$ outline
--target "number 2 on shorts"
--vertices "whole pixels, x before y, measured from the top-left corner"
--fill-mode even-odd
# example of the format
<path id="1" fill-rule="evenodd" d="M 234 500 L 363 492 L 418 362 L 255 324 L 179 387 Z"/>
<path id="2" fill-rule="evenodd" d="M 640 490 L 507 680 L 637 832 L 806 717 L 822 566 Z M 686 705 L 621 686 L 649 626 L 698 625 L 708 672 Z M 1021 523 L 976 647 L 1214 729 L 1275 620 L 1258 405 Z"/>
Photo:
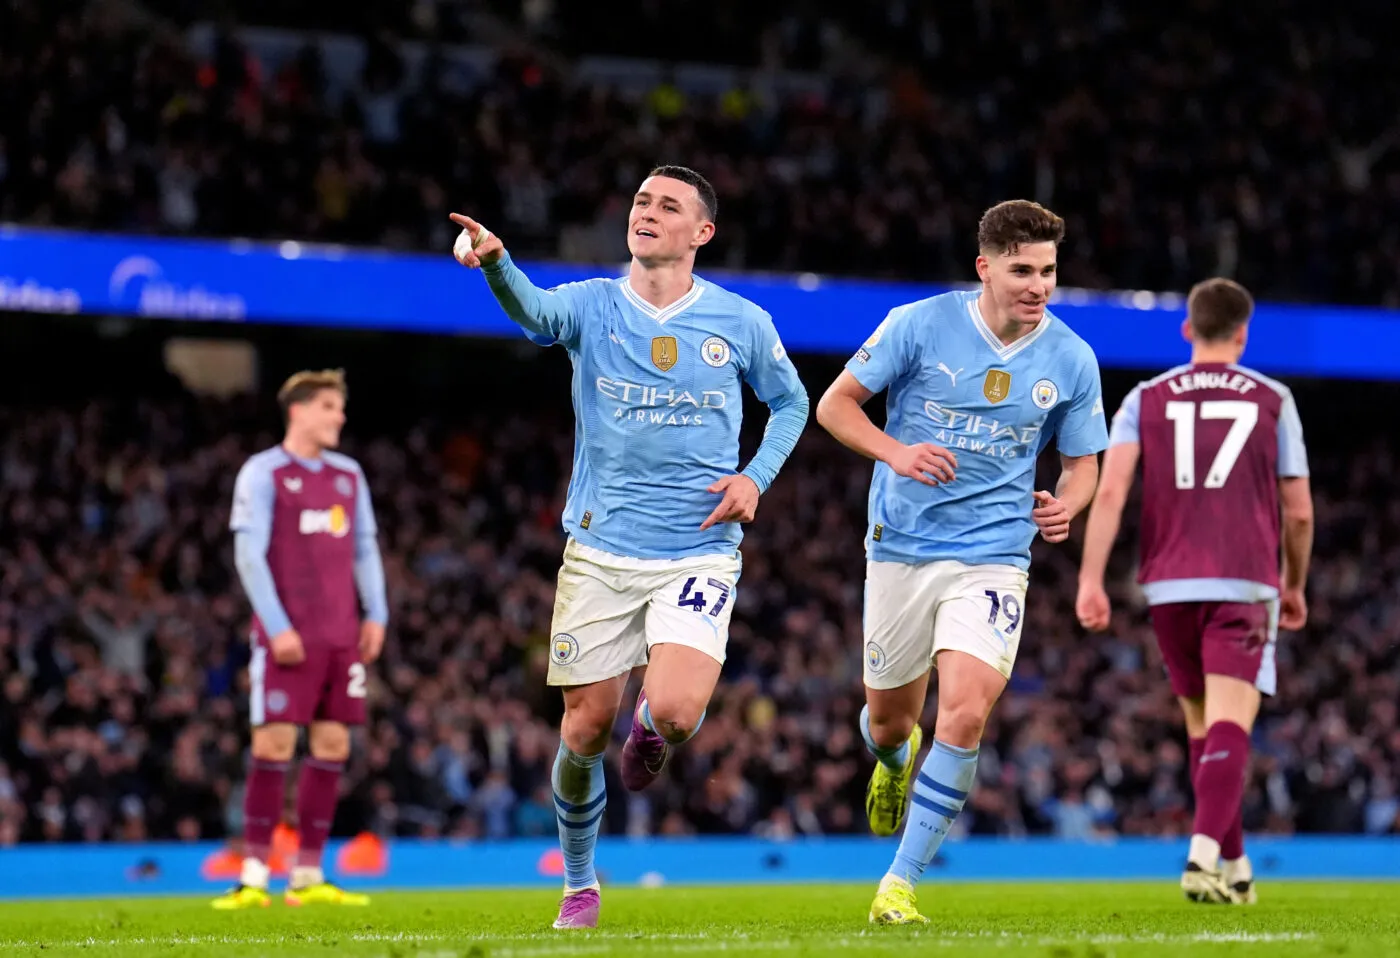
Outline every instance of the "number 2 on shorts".
<path id="1" fill-rule="evenodd" d="M 347 696 L 351 698 L 365 698 L 367 693 L 366 689 L 367 677 L 366 669 L 363 663 L 355 662 L 348 667 L 348 675 L 349 679 L 346 692 Z"/>

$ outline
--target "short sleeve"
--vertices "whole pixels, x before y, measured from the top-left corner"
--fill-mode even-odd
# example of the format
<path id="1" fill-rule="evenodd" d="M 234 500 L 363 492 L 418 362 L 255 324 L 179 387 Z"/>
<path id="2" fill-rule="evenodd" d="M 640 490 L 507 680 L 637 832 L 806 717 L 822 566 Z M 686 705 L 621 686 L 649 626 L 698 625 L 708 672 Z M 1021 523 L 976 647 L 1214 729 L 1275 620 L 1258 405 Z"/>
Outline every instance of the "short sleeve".
<path id="1" fill-rule="evenodd" d="M 1097 363 L 1091 355 L 1080 367 L 1075 392 L 1057 431 L 1056 445 L 1061 456 L 1080 457 L 1099 453 L 1108 446 L 1108 438 L 1099 372 Z"/>
<path id="2" fill-rule="evenodd" d="M 915 316 L 914 304 L 906 304 L 891 311 L 846 365 L 846 369 L 867 389 L 875 394 L 886 389 L 910 369 L 914 358 L 914 340 Z"/>
<path id="3" fill-rule="evenodd" d="M 1278 422 L 1278 477 L 1306 477 L 1310 472 L 1302 426 L 1295 402 L 1291 392 L 1285 392 Z"/>
<path id="4" fill-rule="evenodd" d="M 234 497 L 229 527 L 233 532 L 251 532 L 262 531 L 270 533 L 275 502 L 275 489 L 272 469 L 257 456 L 247 461 L 240 470 L 235 482 Z"/>
<path id="5" fill-rule="evenodd" d="M 1108 441 L 1110 446 L 1125 444 L 1140 444 L 1140 418 L 1141 400 L 1143 387 L 1140 383 L 1127 396 L 1113 419 Z"/>

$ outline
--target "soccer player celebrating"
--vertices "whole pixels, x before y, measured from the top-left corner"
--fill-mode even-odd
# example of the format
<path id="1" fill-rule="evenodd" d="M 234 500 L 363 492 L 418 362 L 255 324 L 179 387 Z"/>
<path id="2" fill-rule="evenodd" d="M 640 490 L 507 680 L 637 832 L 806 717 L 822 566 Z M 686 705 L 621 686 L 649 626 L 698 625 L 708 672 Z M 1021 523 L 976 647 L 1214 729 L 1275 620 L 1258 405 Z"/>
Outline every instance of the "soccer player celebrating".
<path id="1" fill-rule="evenodd" d="M 237 476 L 230 526 L 235 535 L 236 566 L 254 613 L 249 671 L 252 759 L 244 799 L 245 855 L 239 885 L 212 903 L 218 910 L 269 906 L 269 846 L 282 812 L 285 776 L 296 747 L 299 727 L 309 727 L 309 758 L 302 761 L 297 791 L 299 849 L 284 901 L 289 905 L 367 905 L 367 896 L 347 892 L 326 881 L 320 862 L 337 803 L 340 775 L 350 750 L 349 727 L 365 722 L 366 666 L 380 656 L 387 618 L 386 592 L 371 501 L 363 470 L 352 458 L 333 452 L 345 421 L 346 384 L 342 371 L 300 372 L 289 379 L 277 395 L 287 421 L 283 444 L 250 457 Z"/>
<path id="2" fill-rule="evenodd" d="M 1246 289 L 1227 279 L 1210 279 L 1191 289 L 1182 332 L 1192 346 L 1191 362 L 1136 386 L 1114 418 L 1101 486 L 1088 518 L 1077 602 L 1078 619 L 1095 632 L 1109 627 L 1111 606 L 1104 588 L 1105 569 L 1139 458 L 1143 465 L 1140 580 L 1174 693 L 1179 697 L 1187 728 L 1196 812 L 1182 888 L 1188 899 L 1199 902 L 1253 903 L 1256 899 L 1251 866 L 1244 852 L 1241 810 L 1251 731 L 1264 693 L 1273 694 L 1276 678 L 1274 645 L 1277 627 L 1298 630 L 1306 624 L 1305 584 L 1314 530 L 1308 464 L 1297 407 L 1287 387 L 1237 364 L 1245 348 L 1253 301 Z M 1280 505 L 1282 513 L 1282 569 L 1280 574 Z"/>
<path id="3" fill-rule="evenodd" d="M 793 448 L 807 419 L 808 397 L 767 313 L 748 301 L 692 274 L 696 253 L 715 233 L 716 195 L 703 176 L 680 166 L 653 169 L 635 195 L 627 226 L 632 262 L 627 277 L 567 284 L 548 291 L 536 288 L 511 260 L 499 238 L 467 216 L 451 215 L 464 228 L 453 250 L 460 264 L 481 270 L 502 308 L 538 345 L 563 344 L 572 359 L 576 450 L 563 521 L 568 537 L 557 585 L 548 682 L 563 687 L 565 711 L 552 781 L 565 869 L 565 891 L 555 928 L 595 928 L 600 904 L 593 854 L 606 799 L 602 760 L 629 673 L 636 666 L 649 666 L 622 755 L 622 781 L 629 790 L 642 789 L 659 775 L 671 749 L 698 730 L 723 664 L 739 566 L 740 523 L 753 520 L 758 502 Z M 762 443 L 744 470 L 736 473 L 744 381 L 772 411 Z"/>
<path id="4" fill-rule="evenodd" d="M 1049 543 L 1067 539 L 1071 520 L 1091 500 L 1106 436 L 1097 363 L 1089 346 L 1045 308 L 1056 285 L 1057 249 L 1065 228 L 1061 218 L 1035 203 L 1015 199 L 988 209 L 978 229 L 980 290 L 951 292 L 895 308 L 881 323 L 820 400 L 818 421 L 842 443 L 876 461 L 870 492 L 864 625 L 864 675 L 867 703 L 859 718 L 865 742 L 878 761 L 866 795 L 870 826 L 877 835 L 893 835 L 908 812 L 910 818 L 891 868 L 879 885 L 868 919 L 884 925 L 927 922 L 917 910 L 914 889 L 974 785 L 979 743 L 989 714 L 1009 678 L 1020 640 L 1032 540 L 1037 532 Z M 911 812 L 907 792 L 923 736 L 918 724 L 935 664 L 939 674 L 935 739 L 914 783 Z M 1062 470 L 1055 493 L 1033 490 L 1037 455 L 1054 436 Z M 886 430 L 876 427 L 861 407 L 875 394 L 888 388 Z"/>

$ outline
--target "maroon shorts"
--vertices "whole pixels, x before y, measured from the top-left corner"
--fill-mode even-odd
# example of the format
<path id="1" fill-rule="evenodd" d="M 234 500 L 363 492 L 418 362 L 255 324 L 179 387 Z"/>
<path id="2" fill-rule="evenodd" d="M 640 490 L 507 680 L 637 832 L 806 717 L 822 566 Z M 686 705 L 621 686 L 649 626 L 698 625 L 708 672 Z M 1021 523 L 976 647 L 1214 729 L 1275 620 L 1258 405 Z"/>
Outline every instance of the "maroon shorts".
<path id="1" fill-rule="evenodd" d="M 366 718 L 367 673 L 357 647 L 331 647 L 321 644 L 304 643 L 305 657 L 301 663 L 289 666 L 276 664 L 267 641 L 255 633 L 252 656 L 249 666 L 250 690 L 250 721 L 253 726 L 274 723 L 289 723 L 304 727 L 315 721 L 328 721 L 351 725 L 363 725 Z"/>
<path id="2" fill-rule="evenodd" d="M 1153 625 L 1174 693 L 1181 697 L 1198 698 L 1204 695 L 1206 674 L 1227 676 L 1249 682 L 1266 694 L 1274 694 L 1276 681 L 1275 641 L 1277 630 L 1277 602 L 1188 602 L 1153 605 L 1150 610 Z"/>

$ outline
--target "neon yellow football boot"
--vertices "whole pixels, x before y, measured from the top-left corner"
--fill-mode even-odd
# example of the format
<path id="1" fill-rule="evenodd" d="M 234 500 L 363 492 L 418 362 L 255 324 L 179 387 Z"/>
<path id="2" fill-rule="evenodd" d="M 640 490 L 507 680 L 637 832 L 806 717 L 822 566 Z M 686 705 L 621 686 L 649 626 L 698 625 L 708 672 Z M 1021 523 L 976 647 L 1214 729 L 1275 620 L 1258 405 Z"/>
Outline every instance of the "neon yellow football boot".
<path id="1" fill-rule="evenodd" d="M 921 924 L 929 923 L 929 919 L 918 912 L 915 893 L 912 886 L 904 880 L 887 875 L 882 881 L 876 896 L 871 906 L 868 918 L 870 923 L 888 925 Z"/>
<path id="2" fill-rule="evenodd" d="M 361 893 L 349 892 L 325 881 L 298 888 L 287 887 L 284 899 L 286 906 L 299 907 L 307 905 L 333 905 L 355 907 L 361 907 L 370 905 L 369 896 Z"/>
<path id="3" fill-rule="evenodd" d="M 213 900 L 210 905 L 217 910 L 239 910 L 260 907 L 270 907 L 271 897 L 266 889 L 248 885 L 239 884 L 226 893 Z"/>
<path id="4" fill-rule="evenodd" d="M 866 803 L 867 816 L 871 830 L 876 836 L 887 837 L 897 833 L 907 814 L 909 806 L 909 785 L 915 770 L 915 764 L 922 742 L 922 729 L 915 723 L 909 742 L 909 755 L 902 769 L 896 773 L 881 762 L 877 762 L 867 788 Z"/>

